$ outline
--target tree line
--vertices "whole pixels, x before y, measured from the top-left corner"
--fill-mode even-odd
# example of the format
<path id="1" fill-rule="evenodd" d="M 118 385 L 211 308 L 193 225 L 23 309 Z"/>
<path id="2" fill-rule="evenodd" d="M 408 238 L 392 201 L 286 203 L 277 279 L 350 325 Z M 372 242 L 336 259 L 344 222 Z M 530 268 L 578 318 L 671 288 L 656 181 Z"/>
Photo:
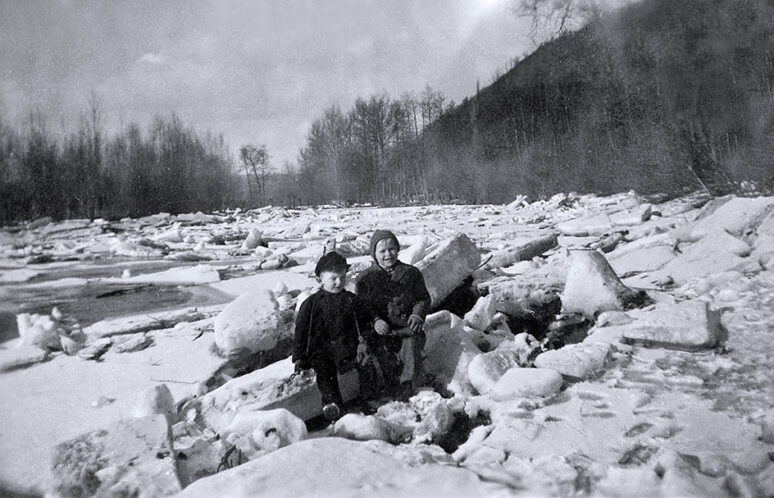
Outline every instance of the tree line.
<path id="1" fill-rule="evenodd" d="M 188 128 L 177 116 L 155 117 L 145 130 L 133 123 L 109 136 L 102 123 L 101 101 L 93 93 L 74 131 L 52 130 L 45 115 L 35 110 L 18 129 L 0 119 L 0 223 L 50 216 L 56 219 L 139 216 L 160 212 L 177 213 L 239 206 L 249 208 L 270 204 L 305 205 L 338 202 L 406 203 L 445 198 L 443 193 L 432 187 L 436 173 L 428 168 L 430 150 L 424 140 L 424 130 L 452 107 L 441 93 L 427 86 L 421 93 L 405 93 L 397 100 L 383 92 L 367 98 L 358 98 L 346 114 L 337 106 L 328 107 L 311 125 L 296 161 L 284 163 L 280 172 L 273 164 L 266 144 L 244 144 L 239 149 L 239 160 L 235 161 L 222 137 Z"/>
<path id="2" fill-rule="evenodd" d="M 561 33 L 522 60 L 513 59 L 508 70 L 498 72 L 494 81 L 457 105 L 433 88 L 392 98 L 385 92 L 358 98 L 348 110 L 329 105 L 313 122 L 295 161 L 275 166 L 265 144 L 242 144 L 237 162 L 221 137 L 187 128 L 176 116 L 158 117 L 144 130 L 132 123 L 110 137 L 103 131 L 100 102 L 93 94 L 74 131 L 54 133 L 42 115 L 33 112 L 19 131 L 0 120 L 0 222 L 40 217 L 116 217 L 272 204 L 292 206 L 331 203 L 506 202 L 521 194 L 540 199 L 563 191 L 609 193 L 632 189 L 642 193 L 675 193 L 702 188 L 714 194 L 755 190 L 770 194 L 774 186 L 774 4 L 765 0 L 695 0 L 688 4 L 666 0 L 646 0 L 609 15 L 594 15 L 581 30 Z M 576 3 L 564 0 L 558 15 L 565 16 Z M 526 0 L 528 5 L 543 5 L 543 0 Z"/>
<path id="3" fill-rule="evenodd" d="M 428 167 L 430 150 L 425 141 L 425 129 L 453 106 L 442 93 L 427 86 L 421 93 L 408 92 L 393 100 L 385 91 L 366 98 L 358 97 L 349 110 L 343 111 L 337 106 L 330 106 L 311 125 L 295 165 L 284 165 L 285 177 L 278 180 L 277 189 L 281 196 L 295 196 L 288 201 L 306 204 L 316 204 L 334 201 L 341 202 L 405 203 L 431 200 L 441 194 L 433 188 L 435 173 Z"/>
<path id="4" fill-rule="evenodd" d="M 183 124 L 177 116 L 156 117 L 145 131 L 133 123 L 109 137 L 104 130 L 99 99 L 92 95 L 86 112 L 81 115 L 75 131 L 54 133 L 41 112 L 31 112 L 20 131 L 0 120 L 0 222 L 5 223 L 51 215 L 54 219 L 140 216 L 164 211 L 174 213 L 217 209 L 234 204 L 239 191 L 232 170 L 233 161 L 222 137 L 199 133 Z"/>

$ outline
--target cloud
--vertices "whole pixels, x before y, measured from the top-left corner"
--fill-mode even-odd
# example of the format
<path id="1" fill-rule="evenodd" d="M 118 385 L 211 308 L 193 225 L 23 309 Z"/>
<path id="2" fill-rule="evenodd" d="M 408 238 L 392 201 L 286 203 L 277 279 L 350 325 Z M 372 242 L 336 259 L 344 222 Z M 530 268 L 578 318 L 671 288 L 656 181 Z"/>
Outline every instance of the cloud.
<path id="1" fill-rule="evenodd" d="M 158 53 L 146 53 L 141 56 L 137 62 L 140 64 L 146 63 L 152 65 L 164 65 L 168 64 L 168 59 L 165 55 Z"/>
<path id="2" fill-rule="evenodd" d="M 517 21 L 500 5 L 474 17 L 467 0 L 393 0 L 389 2 L 338 0 L 311 2 L 305 0 L 204 2 L 137 0 L 133 2 L 98 2 L 91 8 L 78 2 L 41 5 L 37 2 L 14 2 L 11 19 L 0 19 L 0 33 L 12 29 L 13 36 L 0 38 L 0 48 L 10 54 L 8 64 L 0 70 L 4 93 L 14 108 L 28 108 L 32 103 L 48 100 L 43 109 L 49 116 L 81 109 L 93 89 L 103 98 L 106 114 L 118 123 L 148 124 L 154 115 L 178 114 L 187 124 L 204 131 L 222 132 L 233 149 L 245 141 L 266 143 L 275 160 L 294 159 L 310 123 L 331 105 L 338 105 L 346 112 L 356 99 L 386 90 L 392 97 L 430 85 L 457 101 L 474 91 L 477 76 L 483 80 L 510 57 L 523 53 L 513 35 Z M 467 41 L 460 34 L 461 26 L 466 28 Z"/>

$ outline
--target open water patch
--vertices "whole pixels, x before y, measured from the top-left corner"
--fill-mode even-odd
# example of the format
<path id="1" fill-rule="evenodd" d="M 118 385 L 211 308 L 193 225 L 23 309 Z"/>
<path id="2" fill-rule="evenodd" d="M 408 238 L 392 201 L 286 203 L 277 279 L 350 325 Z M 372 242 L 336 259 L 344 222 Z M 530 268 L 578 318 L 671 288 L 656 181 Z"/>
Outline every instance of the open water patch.
<path id="1" fill-rule="evenodd" d="M 72 317 L 83 327 L 105 319 L 149 313 L 190 306 L 202 306 L 228 303 L 233 300 L 233 296 L 208 286 L 197 285 L 193 286 L 154 284 L 108 284 L 97 282 L 83 285 L 51 288 L 20 287 L 6 293 L 6 300 L 0 307 L 0 343 L 18 337 L 16 315 L 22 313 L 50 314 L 53 307 L 59 308 L 63 313 Z"/>

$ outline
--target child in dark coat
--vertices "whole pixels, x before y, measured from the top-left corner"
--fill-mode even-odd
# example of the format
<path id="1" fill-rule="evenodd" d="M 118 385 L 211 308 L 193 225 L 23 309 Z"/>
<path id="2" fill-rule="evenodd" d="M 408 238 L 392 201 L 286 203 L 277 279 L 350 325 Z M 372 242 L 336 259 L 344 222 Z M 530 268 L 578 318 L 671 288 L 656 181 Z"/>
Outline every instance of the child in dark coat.
<path id="1" fill-rule="evenodd" d="M 423 276 L 417 268 L 397 260 L 400 247 L 397 237 L 390 231 L 377 229 L 371 237 L 370 251 L 375 263 L 359 275 L 356 285 L 356 293 L 361 298 L 371 314 L 375 334 L 369 337 L 369 345 L 379 364 L 383 374 L 386 394 L 390 397 L 405 399 L 413 393 L 422 381 L 422 350 L 425 344 L 424 321 L 431 305 L 431 297 L 425 285 Z"/>
<path id="2" fill-rule="evenodd" d="M 366 404 L 372 403 L 375 398 L 376 375 L 374 366 L 367 354 L 365 339 L 370 329 L 370 316 L 356 295 L 344 289 L 348 265 L 344 257 L 335 252 L 329 252 L 318 261 L 315 271 L 322 288 L 302 302 L 296 319 L 293 357 L 296 373 L 310 368 L 316 372 L 318 388 L 322 396 L 323 414 L 328 420 L 336 420 L 341 414 L 343 401 L 338 382 L 338 375 L 357 367 L 359 378 L 361 401 Z"/>

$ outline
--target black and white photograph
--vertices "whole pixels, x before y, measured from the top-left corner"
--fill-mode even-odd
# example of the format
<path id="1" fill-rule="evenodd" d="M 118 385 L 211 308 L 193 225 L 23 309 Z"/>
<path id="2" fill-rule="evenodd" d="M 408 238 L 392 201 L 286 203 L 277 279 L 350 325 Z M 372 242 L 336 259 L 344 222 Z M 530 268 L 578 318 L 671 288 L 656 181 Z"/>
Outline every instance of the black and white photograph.
<path id="1" fill-rule="evenodd" d="M 429 497 L 719 497 L 774 498 L 774 1 L 764 0 L 0 0 L 0 498 Z"/>

